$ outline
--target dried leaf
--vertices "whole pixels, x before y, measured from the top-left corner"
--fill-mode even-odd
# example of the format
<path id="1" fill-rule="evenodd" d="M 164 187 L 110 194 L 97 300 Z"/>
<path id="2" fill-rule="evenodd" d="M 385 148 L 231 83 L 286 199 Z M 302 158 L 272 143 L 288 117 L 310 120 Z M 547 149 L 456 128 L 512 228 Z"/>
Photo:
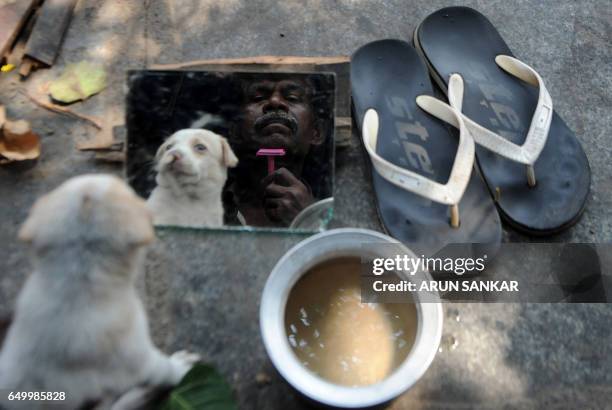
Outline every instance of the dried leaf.
<path id="1" fill-rule="evenodd" d="M 77 63 L 69 65 L 58 79 L 52 82 L 49 87 L 50 95 L 54 100 L 66 103 L 71 103 L 76 101 L 83 100 L 103 90 L 106 86 L 106 73 L 103 67 L 86 61 L 82 61 Z"/>
<path id="2" fill-rule="evenodd" d="M 97 118 L 80 114 L 68 108 L 51 103 L 39 100 L 38 98 L 29 93 L 23 92 L 31 101 L 45 109 L 58 113 L 63 114 L 86 121 L 92 125 L 96 128 L 101 130 L 102 128 L 101 122 Z"/>
<path id="3" fill-rule="evenodd" d="M 24 120 L 12 121 L 5 121 L 0 137 L 0 164 L 10 162 L 37 159 L 40 155 L 40 137 L 32 131 L 28 122 Z"/>

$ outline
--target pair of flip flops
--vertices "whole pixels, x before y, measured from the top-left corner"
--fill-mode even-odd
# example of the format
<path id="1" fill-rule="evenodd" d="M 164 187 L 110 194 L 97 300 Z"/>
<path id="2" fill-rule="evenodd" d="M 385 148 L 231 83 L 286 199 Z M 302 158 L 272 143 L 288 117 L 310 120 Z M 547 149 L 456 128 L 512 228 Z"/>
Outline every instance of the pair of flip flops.
<path id="1" fill-rule="evenodd" d="M 501 242 L 500 215 L 512 227 L 532 235 L 545 235 L 560 232 L 576 222 L 584 209 L 590 187 L 590 169 L 586 156 L 575 135 L 554 111 L 552 101 L 540 75 L 526 64 L 516 59 L 491 22 L 479 12 L 466 7 L 451 7 L 437 11 L 426 18 L 414 32 L 416 49 L 402 40 L 380 40 L 361 47 L 351 58 L 351 76 L 354 114 L 373 167 L 373 183 L 377 198 L 380 218 L 386 230 L 397 239 L 412 244 L 419 253 L 434 254 L 446 245 L 460 243 L 493 244 Z M 430 73 L 447 96 L 449 104 L 435 98 Z"/>

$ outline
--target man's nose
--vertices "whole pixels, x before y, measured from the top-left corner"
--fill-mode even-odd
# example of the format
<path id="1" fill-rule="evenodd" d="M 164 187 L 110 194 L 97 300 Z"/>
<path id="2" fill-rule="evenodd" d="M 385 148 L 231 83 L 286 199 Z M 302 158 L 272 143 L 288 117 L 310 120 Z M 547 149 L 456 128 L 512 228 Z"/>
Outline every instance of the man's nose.
<path id="1" fill-rule="evenodd" d="M 263 112 L 282 110 L 288 113 L 289 108 L 285 100 L 279 92 L 274 92 L 267 100 L 263 108 Z"/>

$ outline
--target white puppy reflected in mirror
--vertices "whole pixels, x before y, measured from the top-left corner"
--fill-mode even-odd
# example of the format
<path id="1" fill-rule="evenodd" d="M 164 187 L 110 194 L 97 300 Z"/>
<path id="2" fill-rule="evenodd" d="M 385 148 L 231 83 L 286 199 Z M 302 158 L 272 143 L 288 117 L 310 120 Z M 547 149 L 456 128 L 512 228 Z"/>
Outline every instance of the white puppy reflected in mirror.
<path id="1" fill-rule="evenodd" d="M 135 288 L 135 279 L 142 269 L 146 247 L 154 238 L 151 216 L 144 202 L 121 179 L 108 175 L 86 175 L 71 179 L 36 202 L 19 233 L 19 238 L 28 243 L 32 250 L 34 270 L 27 280 L 18 297 L 14 318 L 0 353 L 0 391 L 29 392 L 65 392 L 64 400 L 56 402 L 40 401 L 6 402 L 8 396 L 0 397 L 0 408 L 17 409 L 77 409 L 88 403 L 107 409 L 119 397 L 128 392 L 113 409 L 135 408 L 142 398 L 137 392 L 176 385 L 198 359 L 197 355 L 181 352 L 169 357 L 155 347 L 150 336 L 146 313 Z"/>
<path id="2" fill-rule="evenodd" d="M 157 174 L 156 179 L 157 185 L 146 203 L 152 212 L 155 225 L 173 225 L 199 227 L 219 227 L 223 225 L 222 191 L 227 178 L 227 168 L 236 167 L 238 160 L 226 139 L 210 131 L 201 129 L 184 129 L 174 133 L 160 146 L 155 157 Z"/>

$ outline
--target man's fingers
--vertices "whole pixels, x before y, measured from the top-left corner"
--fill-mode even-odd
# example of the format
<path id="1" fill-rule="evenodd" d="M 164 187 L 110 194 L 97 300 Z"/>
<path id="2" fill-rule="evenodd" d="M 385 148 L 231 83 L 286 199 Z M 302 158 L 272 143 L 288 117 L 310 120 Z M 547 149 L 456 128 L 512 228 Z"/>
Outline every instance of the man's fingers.
<path id="1" fill-rule="evenodd" d="M 295 185 L 302 185 L 304 184 L 287 169 L 283 167 L 274 172 L 278 174 L 277 180 L 280 185 L 290 186 Z"/>
<path id="2" fill-rule="evenodd" d="M 265 186 L 273 182 L 283 186 L 290 186 L 298 184 L 303 186 L 303 183 L 297 178 L 288 170 L 283 167 L 278 169 L 272 173 L 266 176 L 262 181 L 262 185 Z"/>
<path id="3" fill-rule="evenodd" d="M 262 179 L 262 183 L 265 212 L 269 219 L 278 222 L 290 223 L 299 212 L 312 201 L 312 195 L 306 185 L 293 175 L 290 171 L 285 168 L 279 168 L 279 169 Z"/>
<path id="4" fill-rule="evenodd" d="M 267 209 L 275 209 L 279 208 L 281 204 L 281 200 L 279 199 L 273 199 L 269 198 L 269 199 L 264 200 L 264 208 Z"/>
<path id="5" fill-rule="evenodd" d="M 264 201 L 264 207 L 266 215 L 272 220 L 276 222 L 290 222 L 294 217 L 296 213 L 294 208 L 289 200 L 281 198 L 269 198 Z"/>
<path id="6" fill-rule="evenodd" d="M 284 196 L 291 195 L 291 188 L 279 185 L 275 183 L 272 183 L 265 188 L 264 193 L 264 197 L 277 198 L 286 197 Z"/>
<path id="7" fill-rule="evenodd" d="M 264 207 L 267 208 L 281 208 L 285 210 L 289 210 L 294 208 L 294 206 L 292 206 L 292 202 L 288 199 L 284 198 L 268 198 L 264 200 Z"/>
<path id="8" fill-rule="evenodd" d="M 276 172 L 272 172 L 274 173 L 269 174 L 264 178 L 261 181 L 261 185 L 264 187 L 274 182 L 275 182 L 276 174 Z"/>

